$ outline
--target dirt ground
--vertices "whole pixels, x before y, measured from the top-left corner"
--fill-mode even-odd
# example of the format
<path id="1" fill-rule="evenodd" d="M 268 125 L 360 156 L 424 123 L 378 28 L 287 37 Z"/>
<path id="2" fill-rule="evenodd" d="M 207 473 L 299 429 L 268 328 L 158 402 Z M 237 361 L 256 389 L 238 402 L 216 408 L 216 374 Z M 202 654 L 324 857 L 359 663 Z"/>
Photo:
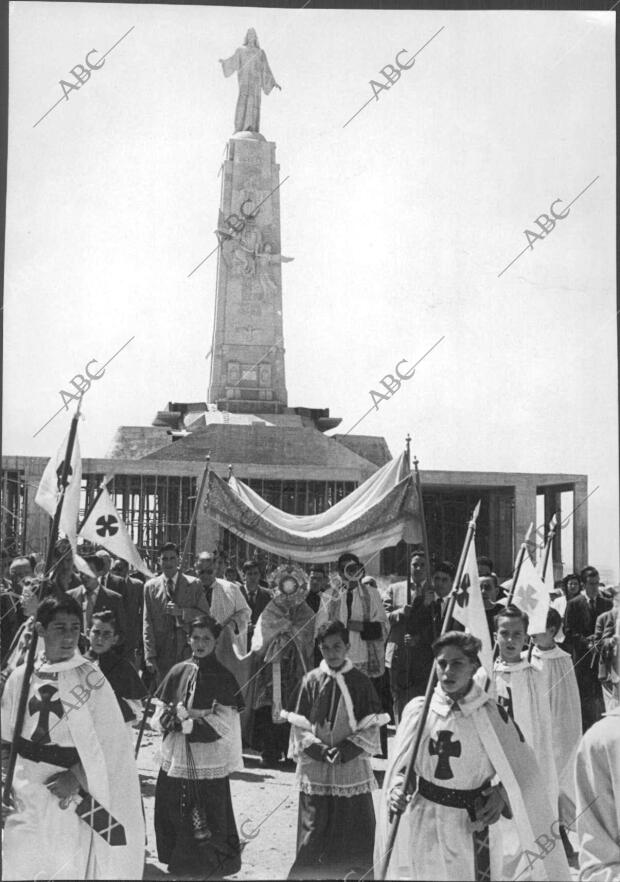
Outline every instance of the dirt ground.
<path id="1" fill-rule="evenodd" d="M 236 880 L 285 879 L 294 860 L 296 847 L 297 813 L 298 792 L 295 786 L 295 771 L 292 765 L 273 770 L 260 768 L 258 764 L 259 757 L 251 752 L 244 752 L 245 770 L 231 776 L 231 791 L 238 832 L 243 844 L 241 872 L 225 878 Z M 147 730 L 144 736 L 138 760 L 147 825 L 147 852 L 145 880 L 173 879 L 165 865 L 158 863 L 153 820 L 155 785 L 159 768 L 156 756 L 161 737 Z"/>
<path id="2" fill-rule="evenodd" d="M 238 832 L 243 844 L 241 872 L 225 878 L 235 880 L 284 880 L 295 858 L 298 800 L 294 766 L 282 765 L 281 769 L 261 769 L 258 764 L 258 755 L 244 750 L 245 770 L 231 776 L 231 791 Z M 175 879 L 157 859 L 153 818 L 155 785 L 159 767 L 156 757 L 161 737 L 146 729 L 138 760 L 147 825 L 147 854 L 144 880 Z M 375 758 L 372 763 L 380 786 L 387 761 Z M 571 880 L 577 880 L 577 870 L 571 870 Z M 571 834 L 573 846 L 577 845 L 575 837 Z M 394 732 L 390 728 L 390 739 Z"/>

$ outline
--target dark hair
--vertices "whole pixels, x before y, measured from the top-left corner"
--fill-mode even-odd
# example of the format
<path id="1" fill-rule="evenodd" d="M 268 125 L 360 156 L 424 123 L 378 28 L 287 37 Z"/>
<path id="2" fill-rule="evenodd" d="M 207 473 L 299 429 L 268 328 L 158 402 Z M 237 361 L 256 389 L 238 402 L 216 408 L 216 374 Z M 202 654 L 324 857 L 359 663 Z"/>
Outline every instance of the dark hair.
<path id="1" fill-rule="evenodd" d="M 529 617 L 527 613 L 521 610 L 515 604 L 510 604 L 503 610 L 499 612 L 493 618 L 495 630 L 498 628 L 498 623 L 501 618 L 518 618 L 522 620 L 524 624 L 524 628 L 526 633 L 529 625 Z"/>
<path id="2" fill-rule="evenodd" d="M 257 560 L 249 559 L 243 563 L 242 568 L 244 575 L 248 569 L 252 568 L 256 568 L 260 571 L 260 566 Z"/>
<path id="3" fill-rule="evenodd" d="M 436 658 L 446 646 L 454 646 L 460 650 L 473 662 L 478 662 L 478 657 L 482 647 L 482 642 L 472 634 L 458 631 L 448 631 L 433 642 L 431 646 L 432 652 Z"/>
<path id="4" fill-rule="evenodd" d="M 356 555 L 351 552 L 343 552 L 338 559 L 337 563 L 337 567 L 339 571 L 344 569 L 344 568 L 349 561 L 357 564 L 361 566 L 361 561 Z"/>
<path id="5" fill-rule="evenodd" d="M 586 578 L 590 575 L 595 575 L 599 578 L 599 573 L 595 567 L 589 565 L 581 570 L 580 575 L 580 581 L 585 584 Z"/>
<path id="6" fill-rule="evenodd" d="M 568 582 L 571 580 L 577 580 L 581 585 L 581 579 L 579 575 L 575 573 L 570 573 L 563 577 L 562 582 L 563 588 L 566 593 L 568 586 Z"/>
<path id="7" fill-rule="evenodd" d="M 188 636 L 191 637 L 195 629 L 200 628 L 208 629 L 212 634 L 212 635 L 216 640 L 218 638 L 222 630 L 221 626 L 217 622 L 212 616 L 206 614 L 192 620 L 189 626 Z"/>
<path id="8" fill-rule="evenodd" d="M 410 562 L 416 557 L 420 557 L 426 560 L 426 555 L 424 550 L 422 549 L 419 549 L 415 550 L 411 553 Z"/>
<path id="9" fill-rule="evenodd" d="M 478 577 L 481 579 L 489 579 L 493 580 L 494 585 L 497 589 L 499 586 L 498 578 L 495 573 L 491 572 L 491 573 L 481 576 Z"/>
<path id="10" fill-rule="evenodd" d="M 224 575 L 227 570 L 233 570 L 235 577 L 233 581 L 237 582 L 241 582 L 242 578 L 237 568 L 234 564 L 228 563 L 224 565 Z"/>
<path id="11" fill-rule="evenodd" d="M 174 551 L 177 556 L 179 556 L 179 547 L 170 541 L 163 544 L 159 549 L 158 555 L 161 557 L 165 552 L 170 551 Z"/>
<path id="12" fill-rule="evenodd" d="M 554 637 L 559 630 L 562 624 L 562 618 L 558 610 L 553 607 L 550 607 L 547 614 L 546 624 L 546 628 L 554 628 Z"/>
<path id="13" fill-rule="evenodd" d="M 482 566 L 487 566 L 493 573 L 494 569 L 493 561 L 487 556 L 478 556 L 477 559 L 477 565 L 479 569 L 481 565 Z"/>
<path id="14" fill-rule="evenodd" d="M 105 565 L 102 559 L 96 555 L 90 555 L 83 558 L 94 573 L 98 577 L 105 569 Z"/>
<path id="15" fill-rule="evenodd" d="M 433 573 L 442 573 L 446 574 L 453 580 L 455 575 L 456 569 L 452 563 L 448 561 L 443 561 L 434 567 Z"/>
<path id="16" fill-rule="evenodd" d="M 76 616 L 81 625 L 82 619 L 82 610 L 80 605 L 74 597 L 66 594 L 62 596 L 49 596 L 42 600 L 37 609 L 36 620 L 39 623 L 46 629 L 54 617 L 60 613 L 65 613 Z"/>
<path id="17" fill-rule="evenodd" d="M 95 618 L 104 624 L 108 624 L 112 626 L 116 635 L 120 635 L 120 627 L 116 616 L 112 610 L 106 609 L 92 613 L 91 620 L 91 628 Z"/>
<path id="18" fill-rule="evenodd" d="M 336 635 L 341 636 L 344 643 L 349 645 L 349 632 L 345 624 L 341 621 L 336 619 L 332 621 L 323 623 L 318 629 L 316 637 L 317 644 L 320 645 L 328 637 Z"/>

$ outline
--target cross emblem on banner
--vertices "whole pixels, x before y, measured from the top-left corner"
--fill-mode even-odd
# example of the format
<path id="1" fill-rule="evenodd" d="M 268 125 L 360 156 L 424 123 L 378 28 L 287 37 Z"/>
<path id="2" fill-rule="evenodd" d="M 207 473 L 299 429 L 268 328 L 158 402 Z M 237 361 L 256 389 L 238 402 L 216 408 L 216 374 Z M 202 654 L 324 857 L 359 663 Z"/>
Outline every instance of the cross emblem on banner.
<path id="1" fill-rule="evenodd" d="M 453 773 L 450 766 L 450 757 L 459 757 L 461 754 L 461 741 L 452 742 L 453 732 L 449 730 L 440 730 L 437 735 L 436 739 L 431 738 L 429 744 L 429 752 L 431 756 L 437 756 L 438 760 L 434 775 L 438 779 L 446 780 L 454 777 Z"/>
<path id="2" fill-rule="evenodd" d="M 33 695 L 30 699 L 28 705 L 29 712 L 31 716 L 38 712 L 39 718 L 37 725 L 31 736 L 31 740 L 36 743 L 45 744 L 50 743 L 51 739 L 49 729 L 49 719 L 51 712 L 59 718 L 63 717 L 64 711 L 62 703 L 57 697 L 54 701 L 54 696 L 58 696 L 58 689 L 54 686 L 46 684 L 38 687 L 38 695 Z"/>
<path id="3" fill-rule="evenodd" d="M 64 467 L 64 459 L 59 465 L 56 471 L 57 479 L 57 487 L 59 492 L 61 492 L 63 488 L 62 481 L 62 474 Z M 69 466 L 68 473 L 68 484 L 70 483 L 70 479 L 73 473 L 73 470 L 71 466 Z"/>
<path id="4" fill-rule="evenodd" d="M 529 609 L 535 609 L 537 605 L 537 591 L 529 582 L 526 587 L 520 586 L 514 596 L 515 605 L 525 612 Z"/>
<path id="5" fill-rule="evenodd" d="M 118 518 L 112 515 L 103 516 L 102 514 L 96 521 L 96 531 L 97 535 L 104 537 L 107 535 L 113 536 L 117 533 L 119 528 L 118 523 Z"/>

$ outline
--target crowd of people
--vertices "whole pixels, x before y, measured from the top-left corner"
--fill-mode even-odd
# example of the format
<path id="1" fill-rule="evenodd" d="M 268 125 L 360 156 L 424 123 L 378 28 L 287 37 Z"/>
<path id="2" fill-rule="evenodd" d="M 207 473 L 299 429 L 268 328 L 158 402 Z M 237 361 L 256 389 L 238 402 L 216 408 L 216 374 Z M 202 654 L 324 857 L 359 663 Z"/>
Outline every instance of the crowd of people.
<path id="1" fill-rule="evenodd" d="M 68 544 L 59 542 L 53 567 L 46 577 L 36 559 L 21 556 L 10 561 L 0 589 L 3 779 L 12 753 L 15 764 L 11 792 L 3 801 L 3 874 L 10 879 L 68 879 L 143 878 L 145 848 L 144 814 L 135 758 L 145 724 L 161 735 L 160 765 L 155 792 L 155 833 L 158 858 L 173 875 L 197 879 L 220 878 L 242 872 L 242 858 L 229 779 L 249 761 L 295 773 L 299 794 L 297 847 L 287 878 L 492 879 L 569 879 L 572 865 L 585 882 L 620 880 L 620 711 L 618 658 L 620 591 L 602 586 L 592 565 L 555 584 L 545 632 L 528 634 L 529 616 L 510 601 L 510 580 L 502 584 L 488 558 L 477 559 L 486 626 L 495 650 L 492 671 L 480 666 L 481 635 L 466 633 L 455 617 L 446 622 L 456 568 L 447 560 L 432 566 L 422 550 L 413 551 L 407 580 L 374 578 L 354 553 L 342 553 L 334 570 L 285 564 L 266 575 L 256 557 L 238 569 L 217 553 L 199 552 L 190 572 L 183 572 L 178 547 L 168 542 L 159 550 L 159 575 L 148 579 L 100 548 L 77 571 Z M 24 684 L 28 647 L 37 640 L 31 682 Z M 372 797 L 382 776 L 373 769 L 372 757 L 387 759 L 380 795 Z"/>

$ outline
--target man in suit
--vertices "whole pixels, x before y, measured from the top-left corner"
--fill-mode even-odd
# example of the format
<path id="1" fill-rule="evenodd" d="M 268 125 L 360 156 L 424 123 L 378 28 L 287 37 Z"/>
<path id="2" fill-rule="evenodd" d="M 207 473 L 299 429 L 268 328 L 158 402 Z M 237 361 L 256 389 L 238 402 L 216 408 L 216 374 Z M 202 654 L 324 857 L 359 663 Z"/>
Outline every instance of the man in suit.
<path id="1" fill-rule="evenodd" d="M 190 623 L 196 618 L 210 611 L 200 581 L 194 577 L 179 572 L 179 549 L 170 541 L 160 548 L 159 559 L 161 575 L 147 581 L 144 587 L 143 635 L 145 664 L 147 670 L 156 676 L 158 683 L 172 666 L 191 655 L 187 638 Z"/>
<path id="2" fill-rule="evenodd" d="M 581 700 L 583 729 L 584 732 L 599 719 L 603 711 L 603 702 L 601 685 L 598 678 L 598 649 L 595 643 L 594 634 L 597 618 L 612 608 L 612 601 L 602 596 L 599 589 L 599 573 L 593 566 L 587 566 L 580 572 L 580 580 L 585 590 L 567 602 L 563 629 L 566 635 L 566 648 L 572 655 Z"/>
<path id="3" fill-rule="evenodd" d="M 436 598 L 432 586 L 427 578 L 427 565 L 424 551 L 413 551 L 410 563 L 410 597 L 408 597 L 408 582 L 404 581 L 394 583 L 384 592 L 383 601 L 388 620 L 389 628 L 385 653 L 385 666 L 389 669 L 394 717 L 398 724 L 405 705 L 415 696 L 424 694 L 428 678 L 434 659 L 430 646 L 432 642 L 434 630 L 433 610 L 432 605 Z"/>
<path id="4" fill-rule="evenodd" d="M 113 612 L 118 623 L 119 631 L 119 640 L 115 648 L 117 652 L 124 653 L 125 649 L 124 643 L 127 633 L 127 624 L 124 604 L 122 596 L 118 593 L 101 586 L 101 579 L 104 573 L 104 564 L 100 557 L 94 555 L 84 559 L 94 574 L 90 577 L 83 572 L 82 577 L 83 584 L 79 587 L 69 589 L 66 593 L 76 599 L 82 608 L 83 620 L 82 626 L 84 636 L 90 631 L 93 613 L 108 609 Z"/>
<path id="5" fill-rule="evenodd" d="M 100 581 L 102 587 L 122 594 L 121 585 L 124 580 L 118 575 L 112 572 L 112 557 L 108 551 L 104 549 L 99 549 L 96 553 L 96 557 L 100 558 L 104 566 L 104 571 Z"/>
<path id="6" fill-rule="evenodd" d="M 249 650 L 251 643 L 254 629 L 259 617 L 272 598 L 271 593 L 265 588 L 260 585 L 261 575 L 259 565 L 255 560 L 247 560 L 243 565 L 244 584 L 241 589 L 243 595 L 250 609 L 251 615 L 248 625 L 247 636 L 247 649 Z"/>
<path id="7" fill-rule="evenodd" d="M 499 590 L 499 583 L 496 573 L 483 574 L 479 572 L 479 583 L 483 599 L 485 614 L 492 643 L 494 642 L 494 637 L 495 629 L 494 620 L 497 613 L 504 609 L 504 605 L 498 602 Z"/>
<path id="8" fill-rule="evenodd" d="M 227 635 L 221 634 L 218 641 L 217 654 L 221 662 L 227 666 L 226 661 L 218 650 L 224 650 L 227 644 L 234 644 L 241 654 L 245 654 L 247 646 L 247 629 L 251 616 L 251 610 L 238 585 L 215 576 L 216 566 L 215 556 L 211 553 L 204 551 L 199 554 L 195 563 L 195 572 L 202 585 L 209 608 L 210 614 L 224 630 L 230 631 Z"/>
<path id="9" fill-rule="evenodd" d="M 69 541 L 65 537 L 57 542 L 54 551 L 54 562 L 51 577 L 51 581 L 54 591 L 59 594 L 68 592 L 71 589 L 80 588 L 83 584 L 82 580 L 74 570 L 73 561 L 73 555 Z"/>
<path id="10" fill-rule="evenodd" d="M 129 576 L 129 567 L 128 562 L 122 559 L 117 559 L 113 565 L 110 575 L 116 577 L 116 590 L 123 598 L 127 622 L 127 630 L 125 638 L 125 651 L 129 660 L 140 670 L 142 658 L 142 636 L 143 622 L 144 588 L 143 583 L 139 580 Z"/>
<path id="11" fill-rule="evenodd" d="M 604 613 L 597 618 L 594 634 L 594 641 L 599 649 L 599 669 L 598 676 L 601 683 L 605 709 L 608 713 L 620 704 L 620 677 L 618 673 L 618 665 L 620 634 L 620 586 L 610 588 L 613 606 L 608 612 Z"/>
<path id="12" fill-rule="evenodd" d="M 313 564 L 310 569 L 308 587 L 308 592 L 305 601 L 315 614 L 317 614 L 321 605 L 323 594 L 327 587 L 327 580 L 324 568 L 321 564 Z M 314 654 L 314 666 L 318 667 L 323 657 L 319 647 L 315 641 Z"/>

